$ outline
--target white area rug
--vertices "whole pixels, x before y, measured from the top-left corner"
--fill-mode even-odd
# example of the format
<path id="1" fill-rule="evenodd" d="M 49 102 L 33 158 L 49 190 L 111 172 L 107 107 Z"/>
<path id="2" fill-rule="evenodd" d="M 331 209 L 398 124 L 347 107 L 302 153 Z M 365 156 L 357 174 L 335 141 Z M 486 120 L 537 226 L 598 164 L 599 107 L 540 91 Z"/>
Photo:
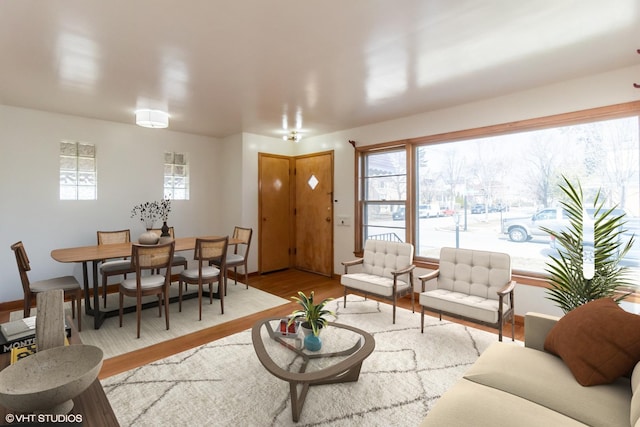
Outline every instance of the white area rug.
<path id="1" fill-rule="evenodd" d="M 254 351 L 249 330 L 207 344 L 104 380 L 102 384 L 122 426 L 294 426 L 417 426 L 438 397 L 458 380 L 464 372 L 491 343 L 497 341 L 497 335 L 426 316 L 424 334 L 420 334 L 420 314 L 398 308 L 396 324 L 392 325 L 391 306 L 350 295 L 345 310 L 340 299 L 331 303 L 337 315 L 337 322 L 353 325 L 372 333 L 376 341 L 376 350 L 364 361 L 358 382 L 310 387 L 298 424 L 292 421 L 288 383 L 274 377 L 263 368 Z"/>
<path id="2" fill-rule="evenodd" d="M 198 297 L 183 301 L 182 313 L 178 311 L 178 302 L 170 304 L 170 329 L 166 330 L 164 313 L 158 318 L 158 307 L 142 310 L 141 329 L 141 339 L 136 339 L 136 312 L 123 315 L 123 327 L 120 329 L 118 316 L 107 318 L 98 330 L 93 329 L 93 317 L 83 313 L 81 339 L 84 344 L 94 345 L 102 348 L 106 359 L 220 324 L 290 302 L 284 299 L 251 287 L 247 290 L 246 285 L 239 282 L 236 286 L 230 281 L 224 303 L 224 314 L 220 314 L 220 301 L 216 299 L 209 305 L 209 298 L 203 296 L 202 322 L 198 320 Z M 107 299 L 107 310 L 118 309 L 119 294 L 110 294 Z M 11 313 L 11 320 L 22 318 L 22 311 Z M 135 305 L 135 299 L 125 297 L 125 305 Z M 178 294 L 177 283 L 172 285 L 172 296 Z M 71 315 L 70 303 L 65 303 L 66 314 Z M 197 286 L 189 286 L 189 293 L 197 290 Z M 144 301 L 155 301 L 157 297 L 147 297 Z M 36 315 L 37 310 L 32 308 L 31 315 Z"/>

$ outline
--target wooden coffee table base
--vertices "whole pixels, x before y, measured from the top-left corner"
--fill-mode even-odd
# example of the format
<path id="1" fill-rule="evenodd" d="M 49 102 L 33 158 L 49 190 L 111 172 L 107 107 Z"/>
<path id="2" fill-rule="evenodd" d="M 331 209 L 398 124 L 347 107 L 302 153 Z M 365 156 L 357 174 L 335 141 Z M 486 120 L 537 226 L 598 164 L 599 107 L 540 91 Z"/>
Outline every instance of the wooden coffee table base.
<path id="1" fill-rule="evenodd" d="M 339 383 L 352 382 L 358 381 L 362 363 L 362 360 L 361 362 L 344 372 L 333 377 L 311 382 L 303 382 L 289 381 L 290 385 L 290 392 L 292 407 L 292 418 L 294 422 L 298 422 L 305 401 L 308 390 L 311 385 L 318 385 Z M 302 388 L 298 394 L 298 384 L 302 385 Z"/>
<path id="2" fill-rule="evenodd" d="M 329 322 L 330 327 L 351 331 L 358 338 L 354 345 L 350 344 L 335 352 L 325 353 L 309 353 L 295 347 L 275 333 L 270 322 L 279 320 L 279 318 L 269 318 L 257 322 L 252 329 L 252 342 L 258 358 L 264 367 L 273 375 L 289 383 L 292 409 L 292 418 L 294 422 L 298 422 L 310 386 L 358 381 L 363 360 L 371 354 L 375 347 L 375 340 L 371 334 L 351 326 Z M 301 357 L 303 362 L 298 372 L 292 372 L 274 362 L 269 353 L 269 345 L 265 346 L 265 341 L 277 342 L 279 350 L 285 348 Z M 335 364 L 316 370 L 307 371 L 309 364 L 313 359 L 335 358 Z M 263 326 L 268 333 L 268 337 L 264 337 L 261 331 Z"/>

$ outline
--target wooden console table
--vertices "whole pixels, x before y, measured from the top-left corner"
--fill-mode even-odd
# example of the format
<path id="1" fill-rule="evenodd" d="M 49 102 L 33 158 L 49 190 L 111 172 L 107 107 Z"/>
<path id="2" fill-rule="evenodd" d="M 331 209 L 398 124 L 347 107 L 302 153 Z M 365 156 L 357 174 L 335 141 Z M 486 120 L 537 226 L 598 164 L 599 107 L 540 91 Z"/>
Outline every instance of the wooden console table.
<path id="1" fill-rule="evenodd" d="M 100 427 L 115 427 L 119 426 L 117 419 L 101 385 L 97 378 L 93 384 L 77 397 L 73 399 L 74 406 L 70 414 L 77 414 L 82 416 L 82 423 L 77 424 L 85 427 L 93 426 Z M 71 325 L 72 331 L 71 335 L 69 339 L 70 344 L 81 344 L 78 332 L 70 318 L 67 323 Z M 7 414 L 18 414 L 0 405 L 0 425 L 8 425 L 12 423 L 7 422 Z M 10 353 L 0 354 L 0 370 L 10 365 Z M 34 425 L 37 423 L 19 423 L 16 425 L 25 424 Z"/>

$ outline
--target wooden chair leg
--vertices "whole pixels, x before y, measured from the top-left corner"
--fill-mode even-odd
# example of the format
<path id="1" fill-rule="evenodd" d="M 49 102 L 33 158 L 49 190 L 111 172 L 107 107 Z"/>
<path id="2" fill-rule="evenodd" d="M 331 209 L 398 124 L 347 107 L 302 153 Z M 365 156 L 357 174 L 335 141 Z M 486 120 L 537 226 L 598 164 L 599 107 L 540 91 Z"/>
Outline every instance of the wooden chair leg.
<path id="1" fill-rule="evenodd" d="M 28 294 L 24 296 L 23 316 L 25 318 L 30 317 L 31 307 L 31 296 L 32 295 Z"/>
<path id="2" fill-rule="evenodd" d="M 107 304 L 107 286 L 108 276 L 105 274 L 103 274 L 102 286 L 103 306 L 104 307 L 106 308 Z"/>
<path id="3" fill-rule="evenodd" d="M 415 301 L 414 301 L 415 299 L 413 289 L 411 292 L 412 311 L 412 313 L 415 313 Z"/>
<path id="4" fill-rule="evenodd" d="M 138 297 L 136 303 L 137 326 L 137 338 L 140 338 L 140 334 L 141 316 L 141 309 L 142 311 L 141 302 L 141 298 Z"/>
<path id="5" fill-rule="evenodd" d="M 120 291 L 119 296 L 119 326 L 122 327 L 123 323 L 123 299 L 124 297 L 122 293 Z"/>
<path id="6" fill-rule="evenodd" d="M 226 286 L 223 281 L 219 279 L 218 286 L 218 292 L 220 296 L 220 302 L 221 310 L 221 314 L 224 314 L 224 296 L 226 293 Z M 224 291 L 219 288 L 222 286 L 225 288 Z"/>
<path id="7" fill-rule="evenodd" d="M 82 292 L 78 291 L 75 295 L 74 299 L 72 299 L 72 313 L 74 309 L 73 305 L 77 305 L 77 316 L 78 332 L 81 332 L 81 323 L 82 311 L 81 307 L 82 303 Z M 76 304 L 73 304 L 75 300 Z"/>
<path id="8" fill-rule="evenodd" d="M 180 278 L 178 288 L 179 286 L 179 312 L 183 311 L 182 310 L 182 297 L 183 293 L 182 288 L 182 281 Z M 186 289 L 187 284 L 185 281 L 185 291 Z"/>
<path id="9" fill-rule="evenodd" d="M 168 292 L 166 291 L 163 292 L 164 298 L 165 313 L 166 323 L 166 328 L 168 331 L 170 327 L 169 322 L 169 301 Z"/>
<path id="10" fill-rule="evenodd" d="M 203 319 L 202 318 L 202 301 L 203 285 L 204 284 L 200 283 L 198 285 L 198 292 L 199 310 L 199 320 Z"/>
<path id="11" fill-rule="evenodd" d="M 245 279 L 246 289 L 248 289 L 248 270 L 246 262 L 244 265 Z"/>

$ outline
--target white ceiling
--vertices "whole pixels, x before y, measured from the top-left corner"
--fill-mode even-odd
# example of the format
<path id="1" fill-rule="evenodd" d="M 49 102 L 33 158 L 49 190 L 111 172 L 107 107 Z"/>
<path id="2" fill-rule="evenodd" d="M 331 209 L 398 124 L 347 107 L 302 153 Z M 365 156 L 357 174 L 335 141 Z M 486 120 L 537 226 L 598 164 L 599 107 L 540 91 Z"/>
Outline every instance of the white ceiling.
<path id="1" fill-rule="evenodd" d="M 43 110 L 133 124 L 135 109 L 145 107 L 164 109 L 171 115 L 169 129 L 217 137 L 246 132 L 278 137 L 297 126 L 306 137 L 368 124 L 527 89 L 572 78 L 640 64 L 640 1 L 634 0 L 276 0 L 5 0 L 0 1 L 0 104 Z"/>

